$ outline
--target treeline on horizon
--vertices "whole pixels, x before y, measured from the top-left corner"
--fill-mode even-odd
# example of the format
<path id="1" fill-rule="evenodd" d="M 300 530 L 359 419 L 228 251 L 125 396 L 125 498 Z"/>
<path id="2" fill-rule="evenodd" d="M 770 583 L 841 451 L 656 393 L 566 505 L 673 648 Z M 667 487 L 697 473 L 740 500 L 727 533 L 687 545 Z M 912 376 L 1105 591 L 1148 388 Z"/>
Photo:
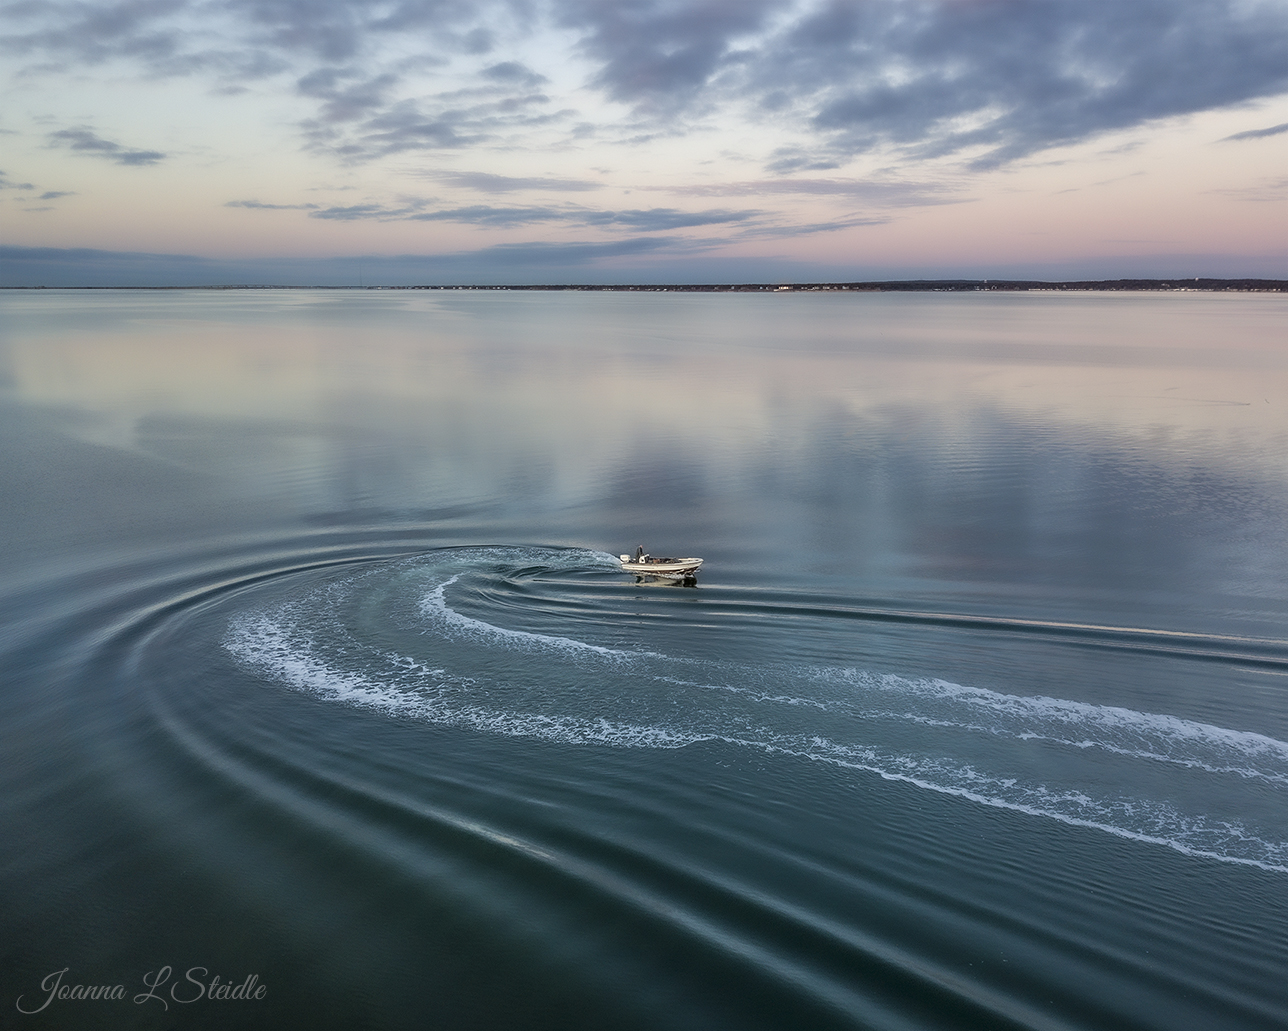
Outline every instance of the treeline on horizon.
<path id="1" fill-rule="evenodd" d="M 308 286 L 277 284 L 217 284 L 190 286 L 160 286 L 0 287 L 15 290 L 71 289 L 86 290 L 251 290 L 303 289 L 318 290 L 458 290 L 652 292 L 810 292 L 814 291 L 891 292 L 1066 291 L 1199 291 L 1288 292 L 1288 280 L 1196 278 L 1190 279 L 1131 279 L 1063 281 L 1019 280 L 905 280 L 893 281 L 793 283 L 657 284 L 459 284 Z"/>

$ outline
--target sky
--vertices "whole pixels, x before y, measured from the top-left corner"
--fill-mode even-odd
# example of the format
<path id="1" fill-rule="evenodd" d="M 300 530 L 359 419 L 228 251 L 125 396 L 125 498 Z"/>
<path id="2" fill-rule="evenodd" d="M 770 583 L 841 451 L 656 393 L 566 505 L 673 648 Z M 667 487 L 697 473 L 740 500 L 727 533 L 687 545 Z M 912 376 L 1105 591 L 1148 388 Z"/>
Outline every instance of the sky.
<path id="1" fill-rule="evenodd" d="M 1288 0 L 141 0 L 0 0 L 0 286 L 70 285 L 816 282 L 922 278 L 1288 277 Z"/>

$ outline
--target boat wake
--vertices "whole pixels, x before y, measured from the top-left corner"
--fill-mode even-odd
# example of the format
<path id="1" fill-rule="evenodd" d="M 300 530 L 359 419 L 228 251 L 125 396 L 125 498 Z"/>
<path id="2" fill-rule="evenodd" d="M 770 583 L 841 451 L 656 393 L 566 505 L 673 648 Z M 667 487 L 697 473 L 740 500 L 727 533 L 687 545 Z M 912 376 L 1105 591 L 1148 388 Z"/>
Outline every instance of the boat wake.
<path id="1" fill-rule="evenodd" d="M 949 796 L 1171 848 L 1184 854 L 1288 873 L 1288 836 L 1275 816 L 1288 800 L 1288 742 L 1169 715 L 1037 695 L 1010 694 L 929 677 L 920 679 L 840 666 L 742 663 L 690 658 L 624 643 L 619 611 L 577 609 L 578 637 L 550 632 L 560 614 L 524 610 L 524 585 L 532 580 L 621 575 L 618 559 L 600 552 L 525 548 L 452 549 L 349 573 L 288 600 L 237 614 L 230 622 L 224 647 L 256 675 L 323 699 L 432 723 L 569 745 L 667 749 L 717 742 L 790 761 L 818 762 Z"/>

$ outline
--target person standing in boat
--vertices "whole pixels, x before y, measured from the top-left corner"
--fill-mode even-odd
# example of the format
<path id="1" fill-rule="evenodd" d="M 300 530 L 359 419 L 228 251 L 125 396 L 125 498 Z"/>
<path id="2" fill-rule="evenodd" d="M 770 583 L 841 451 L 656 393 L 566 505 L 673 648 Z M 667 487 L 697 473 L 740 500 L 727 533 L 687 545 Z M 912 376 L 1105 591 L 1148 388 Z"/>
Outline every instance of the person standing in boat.
<path id="1" fill-rule="evenodd" d="M 644 563 L 646 559 L 646 556 L 642 545 L 637 546 L 636 559 L 637 563 Z"/>

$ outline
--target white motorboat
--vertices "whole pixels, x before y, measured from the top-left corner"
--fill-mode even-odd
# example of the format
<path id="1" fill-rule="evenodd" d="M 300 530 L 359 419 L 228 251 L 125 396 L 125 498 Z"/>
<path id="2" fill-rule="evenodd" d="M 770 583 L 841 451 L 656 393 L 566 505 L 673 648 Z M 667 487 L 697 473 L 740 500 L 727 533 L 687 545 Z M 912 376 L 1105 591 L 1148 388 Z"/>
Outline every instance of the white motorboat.
<path id="1" fill-rule="evenodd" d="M 619 555 L 623 570 L 643 576 L 674 578 L 694 578 L 704 559 L 691 557 L 684 558 L 656 557 L 646 554 L 641 545 L 634 558 L 627 554 Z"/>

